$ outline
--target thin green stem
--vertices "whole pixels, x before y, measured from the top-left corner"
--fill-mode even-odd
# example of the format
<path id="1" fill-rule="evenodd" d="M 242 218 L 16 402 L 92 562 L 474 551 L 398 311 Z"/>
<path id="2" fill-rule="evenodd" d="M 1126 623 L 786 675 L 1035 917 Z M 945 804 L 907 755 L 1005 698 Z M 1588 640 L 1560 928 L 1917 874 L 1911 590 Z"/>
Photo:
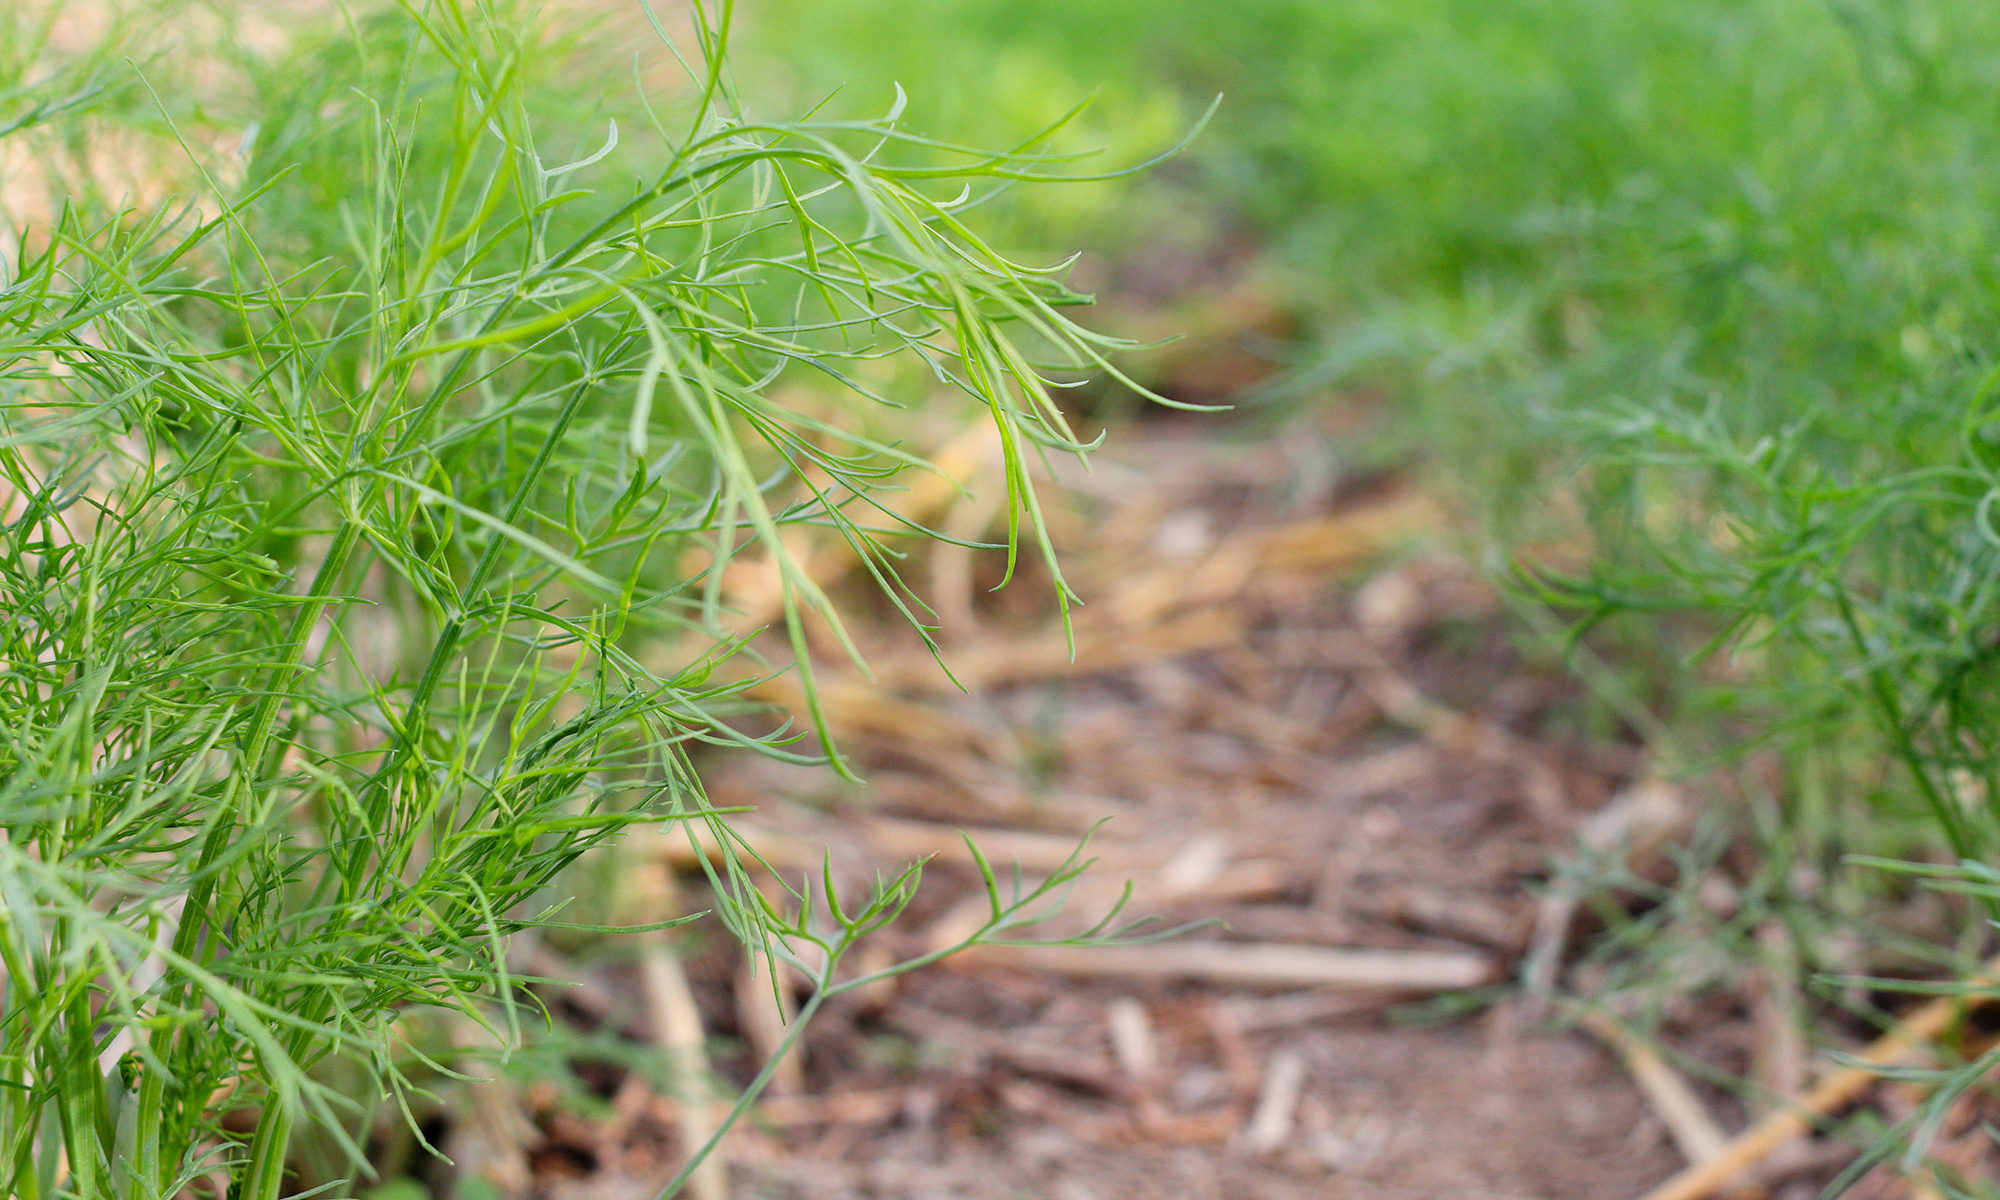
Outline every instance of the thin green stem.
<path id="1" fill-rule="evenodd" d="M 739 1121 L 754 1105 L 775 1076 L 776 1072 L 800 1040 L 813 1017 L 829 996 L 828 989 L 821 987 L 801 1006 L 786 1033 L 758 1073 L 742 1091 L 706 1142 L 691 1153 L 685 1163 L 658 1193 L 656 1200 L 670 1200 L 681 1190 Z"/>

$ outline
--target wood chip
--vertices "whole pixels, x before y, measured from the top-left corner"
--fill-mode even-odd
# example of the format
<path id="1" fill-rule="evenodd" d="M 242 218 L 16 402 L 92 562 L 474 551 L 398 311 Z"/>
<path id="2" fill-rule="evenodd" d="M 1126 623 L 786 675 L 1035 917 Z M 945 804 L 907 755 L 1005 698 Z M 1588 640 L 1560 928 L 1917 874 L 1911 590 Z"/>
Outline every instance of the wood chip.
<path id="1" fill-rule="evenodd" d="M 1135 1084 L 1143 1083 L 1152 1077 L 1158 1068 L 1158 1052 L 1150 1016 L 1142 1003 L 1129 995 L 1113 998 L 1107 1006 L 1106 1019 L 1110 1044 L 1121 1071 Z"/>
<path id="2" fill-rule="evenodd" d="M 1302 1055 L 1293 1049 L 1281 1048 L 1273 1053 L 1267 1065 L 1254 1109 L 1244 1131 L 1244 1144 L 1252 1154 L 1269 1155 L 1283 1148 L 1291 1138 L 1305 1077 L 1305 1063 Z"/>

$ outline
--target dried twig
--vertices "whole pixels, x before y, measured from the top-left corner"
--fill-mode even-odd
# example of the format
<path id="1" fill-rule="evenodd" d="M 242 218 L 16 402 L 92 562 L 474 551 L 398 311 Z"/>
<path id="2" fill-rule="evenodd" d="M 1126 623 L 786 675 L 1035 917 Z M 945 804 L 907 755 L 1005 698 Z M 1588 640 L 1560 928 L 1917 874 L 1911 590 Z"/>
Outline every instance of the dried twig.
<path id="1" fill-rule="evenodd" d="M 1418 492 L 1407 491 L 1330 515 L 1246 532 L 1222 541 L 1209 554 L 1192 563 L 1156 565 L 1133 574 L 1107 601 L 1106 610 L 1123 625 L 1141 627 L 1160 621 L 1166 614 L 1199 606 L 1229 606 L 1239 598 L 1254 577 L 1265 572 L 1323 572 L 1362 563 L 1418 533 L 1439 528 L 1444 518 L 1434 501 Z"/>
<path id="2" fill-rule="evenodd" d="M 709 1073 L 699 1012 L 681 964 L 668 945 L 655 940 L 643 949 L 641 961 L 642 981 L 658 1043 L 670 1052 L 675 1091 L 683 1101 L 678 1111 L 678 1134 L 689 1152 L 706 1145 L 717 1128 L 716 1114 L 708 1101 Z M 729 1188 L 724 1159 L 714 1154 L 700 1165 L 688 1182 L 693 1200 L 728 1200 Z"/>
<path id="3" fill-rule="evenodd" d="M 1019 865 L 1024 871 L 1042 876 L 1061 868 L 1078 850 L 1079 838 L 1074 835 L 873 816 L 840 825 L 841 842 L 883 859 L 904 862 L 925 858 L 969 865 L 973 861 L 963 839 L 969 835 L 989 861 L 1002 866 Z M 789 833 L 742 818 L 731 825 L 772 866 L 780 870 L 818 870 L 828 840 L 807 834 Z M 703 855 L 716 862 L 719 854 L 704 826 L 670 830 L 655 843 L 655 853 L 676 870 L 695 869 Z M 1156 854 L 1124 840 L 1100 835 L 1092 839 L 1086 853 L 1109 870 L 1139 870 L 1157 861 Z M 688 832 L 696 838 L 691 846 Z"/>
<path id="4" fill-rule="evenodd" d="M 1031 637 L 976 643 L 953 649 L 946 658 L 952 674 L 948 678 L 927 653 L 884 657 L 874 662 L 874 673 L 881 686 L 900 692 L 941 695 L 957 694 L 960 684 L 970 690 L 1125 669 L 1162 659 L 1241 644 L 1244 634 L 1242 615 L 1233 605 L 1197 609 L 1140 627 L 1078 619 L 1076 630 L 1076 654 L 1072 657 L 1068 638 L 1058 629 Z"/>
<path id="5" fill-rule="evenodd" d="M 1718 1153 L 1695 1164 L 1644 1195 L 1643 1200 L 1702 1200 L 1736 1178 L 1739 1174 L 1786 1143 L 1809 1132 L 1813 1124 L 1861 1096 L 1878 1078 L 1876 1069 L 1915 1062 L 1923 1048 L 1940 1036 L 1971 1007 L 1988 999 L 1974 994 L 1941 996 L 1920 1006 L 1856 1057 L 1858 1064 L 1833 1069 L 1794 1104 L 1768 1115 L 1731 1140 Z M 1968 983 L 1970 988 L 1987 987 L 2000 980 L 2000 959 L 1995 959 Z"/>
<path id="6" fill-rule="evenodd" d="M 640 975 L 653 1041 L 669 1053 L 674 1093 L 680 1101 L 676 1130 L 687 1154 L 706 1145 L 717 1128 L 717 1114 L 710 1100 L 710 1074 L 700 1013 L 685 974 L 665 930 L 640 934 Z M 643 920 L 678 912 L 672 873 L 632 852 L 626 856 L 626 906 Z M 692 1200 L 729 1200 L 729 1186 L 726 1162 L 719 1153 L 702 1162 L 688 1182 Z"/>
<path id="7" fill-rule="evenodd" d="M 1626 1064 L 1637 1084 L 1686 1160 L 1691 1163 L 1701 1162 L 1720 1154 L 1727 1143 L 1726 1136 L 1683 1077 L 1661 1058 L 1654 1048 L 1602 1012 L 1593 1010 L 1582 1016 L 1581 1025 L 1616 1051 Z"/>
<path id="8" fill-rule="evenodd" d="M 777 1059 L 791 1023 L 795 1018 L 791 995 L 781 979 L 775 982 L 759 968 L 760 960 L 754 953 L 745 953 L 738 966 L 733 991 L 739 1026 L 759 1061 L 777 1060 L 766 1094 L 773 1096 L 794 1095 L 805 1090 L 802 1057 L 796 1052 Z M 779 965 L 780 973 L 788 969 Z"/>

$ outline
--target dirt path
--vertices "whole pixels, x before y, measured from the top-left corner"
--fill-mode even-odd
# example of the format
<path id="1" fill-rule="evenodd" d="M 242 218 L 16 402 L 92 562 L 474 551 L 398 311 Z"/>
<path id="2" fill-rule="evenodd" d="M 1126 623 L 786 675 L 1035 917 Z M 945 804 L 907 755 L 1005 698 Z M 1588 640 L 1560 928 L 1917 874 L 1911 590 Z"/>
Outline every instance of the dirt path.
<path id="1" fill-rule="evenodd" d="M 905 627 L 858 625 L 873 683 L 827 663 L 824 680 L 846 750 L 870 782 L 855 790 L 824 772 L 743 756 L 708 763 L 712 800 L 755 810 L 740 825 L 788 877 L 816 874 L 826 848 L 846 888 L 932 855 L 919 898 L 861 964 L 876 967 L 958 940 L 987 905 L 957 831 L 967 829 L 999 868 L 1033 880 L 1056 870 L 1093 825 L 1091 870 L 1044 933 L 1074 933 L 1133 884 L 1128 912 L 1219 923 L 1163 943 L 1108 951 L 981 950 L 835 1003 L 811 1026 L 804 1053 L 724 1148 L 730 1175 L 688 1192 L 696 1200 L 937 1200 L 1380 1197 L 1414 1200 L 1636 1198 L 1681 1168 L 1691 1150 L 1769 1109 L 1666 1070 L 1708 1128 L 1672 1128 L 1603 1038 L 1660 1019 L 1703 1069 L 1795 1095 L 1811 1052 L 1752 986 L 1705 986 L 1647 1015 L 1612 1006 L 1589 1034 L 1560 994 L 1590 984 L 1576 958 L 1589 927 L 1552 942 L 1551 868 L 1589 845 L 1621 857 L 1629 839 L 1683 840 L 1691 806 L 1646 773 L 1639 748 L 1590 734 L 1587 702 L 1557 662 L 1524 652 L 1496 594 L 1446 551 L 1441 509 L 1394 477 L 1337 480 L 1316 469 L 1325 432 L 1306 428 L 1252 444 L 1167 420 L 1126 431 L 1090 476 L 1067 477 L 1051 518 L 1082 608 L 1072 664 L 1038 578 L 993 594 L 998 557 L 944 548 L 906 564 L 917 590 L 937 599 L 945 658 L 968 691 L 953 689 Z M 595 1097 L 534 1083 L 498 1105 L 526 1119 L 450 1121 L 444 1146 L 463 1167 L 431 1182 L 441 1193 L 611 1200 L 651 1197 L 710 1117 L 673 1099 L 700 1070 L 740 1087 L 784 1032 L 774 999 L 726 937 L 694 927 L 656 950 L 529 965 L 584 985 L 546 995 L 578 1040 L 565 1066 Z M 1767 1162 L 1757 1195 L 1808 1200 L 1855 1151 L 1825 1140 Z M 910 493 L 937 525 L 968 539 L 989 529 L 994 512 L 933 489 Z M 673 911 L 699 904 L 700 876 L 684 843 L 663 842 L 647 869 L 681 894 Z M 1975 1178 L 1990 1155 L 1973 1099 L 1947 1128 Z M 1516 985 L 1540 954 L 1561 986 L 1539 1009 Z M 1855 1195 L 1923 1197 L 1879 1172 Z M 1869 1029 L 1818 1034 L 1857 1049 Z M 851 579 L 848 612 L 877 611 Z M 1893 1116 L 1914 1102 L 1892 1090 L 1879 1099 Z M 468 1174 L 500 1186 L 467 1192 Z"/>
<path id="2" fill-rule="evenodd" d="M 882 689 L 845 681 L 848 747 L 871 781 L 865 796 L 812 773 L 747 759 L 724 764 L 711 785 L 717 804 L 751 804 L 778 857 L 830 843 L 850 878 L 938 849 L 922 898 L 884 953 L 917 953 L 962 925 L 977 882 L 947 835 L 968 826 L 995 860 L 1045 872 L 1089 824 L 1111 818 L 1092 849 L 1103 861 L 1074 899 L 1085 910 L 1130 877 L 1134 912 L 1226 923 L 1159 947 L 1124 951 L 1092 978 L 1058 955 L 974 955 L 825 1014 L 809 1036 L 804 1068 L 729 1147 L 739 1195 L 802 1197 L 1632 1197 L 1680 1165 L 1671 1143 L 1617 1060 L 1584 1034 L 1536 1032 L 1497 999 L 1530 944 L 1538 883 L 1585 819 L 1628 782 L 1639 756 L 1568 737 L 1577 693 L 1558 673 L 1511 650 L 1494 595 L 1433 545 L 1438 511 L 1393 480 L 1317 481 L 1283 442 L 1221 448 L 1167 423 L 1124 438 L 1058 514 L 1072 578 L 1089 602 L 1079 619 L 1080 666 L 1065 665 L 1034 579 L 989 598 L 994 563 L 949 550 L 917 565 L 939 597 L 947 659 L 973 690 L 954 695 L 895 629 L 867 630 Z M 544 1194 L 606 1196 L 671 1162 L 674 1105 L 645 1094 L 609 1156 L 600 1141 L 572 1187 L 548 1172 Z M 768 1034 L 734 959 L 712 951 L 687 965 L 722 1072 L 741 1075 Z M 1457 987 L 1308 986 L 1326 949 L 1380 953 L 1331 965 L 1443 972 Z M 1174 968 L 1188 942 L 1252 952 Z M 970 508 L 943 521 L 964 534 L 992 519 Z"/>

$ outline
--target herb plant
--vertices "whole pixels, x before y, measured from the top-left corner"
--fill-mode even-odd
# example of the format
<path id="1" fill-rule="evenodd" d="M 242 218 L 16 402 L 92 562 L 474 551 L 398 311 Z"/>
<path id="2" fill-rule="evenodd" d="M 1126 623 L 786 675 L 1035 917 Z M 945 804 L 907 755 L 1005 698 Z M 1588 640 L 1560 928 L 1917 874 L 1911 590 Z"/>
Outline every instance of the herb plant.
<path id="1" fill-rule="evenodd" d="M 721 919 L 763 955 L 797 961 L 818 983 L 804 1015 L 857 980 L 835 976 L 844 950 L 908 903 L 915 867 L 858 903 L 812 887 L 776 907 L 747 882 L 741 848 L 701 792 L 688 752 L 703 743 L 801 755 L 788 728 L 757 734 L 725 621 L 724 567 L 761 556 L 782 582 L 784 632 L 811 698 L 809 624 L 844 644 L 838 612 L 792 555 L 789 526 L 841 539 L 920 630 L 925 612 L 898 579 L 879 490 L 921 461 L 897 442 L 910 362 L 932 381 L 920 394 L 983 409 L 1005 448 L 1010 562 L 1021 541 L 1051 557 L 1030 472 L 1037 453 L 1084 450 L 1051 397 L 1050 371 L 1098 369 L 1117 343 L 1070 323 L 1061 272 L 1009 262 L 977 237 L 965 214 L 997 186 L 1051 176 L 1037 137 L 999 154 L 925 141 L 886 116 L 765 121 L 740 102 L 725 57 L 731 6 L 693 7 L 678 43 L 657 13 L 641 63 L 679 62 L 624 100 L 589 37 L 501 0 L 415 0 L 300 17 L 273 49 L 241 50 L 252 12 L 204 10 L 225 80 L 200 80 L 145 52 L 189 11 L 122 12 L 88 52 L 67 51 L 57 13 L 11 17 L 0 126 L 12 162 L 36 164 L 37 195 L 11 196 L 0 273 L 0 1129 L 0 1191 L 30 1200 L 167 1197 L 220 1170 L 245 1200 L 286 1194 L 288 1148 L 310 1126 L 359 1156 L 360 1096 L 328 1083 L 331 1064 L 406 1107 L 428 1054 L 410 1014 L 444 1008 L 513 1032 L 525 1018 L 506 961 L 510 933 L 562 924 L 564 868 L 638 825 L 702 824 L 724 853 L 714 876 Z M 1030 922 L 1081 861 L 1041 886 L 989 880 L 992 938 Z M 104 178 L 98 149 L 111 138 L 158 169 L 148 191 Z M 805 374 L 831 388 L 786 393 Z"/>

